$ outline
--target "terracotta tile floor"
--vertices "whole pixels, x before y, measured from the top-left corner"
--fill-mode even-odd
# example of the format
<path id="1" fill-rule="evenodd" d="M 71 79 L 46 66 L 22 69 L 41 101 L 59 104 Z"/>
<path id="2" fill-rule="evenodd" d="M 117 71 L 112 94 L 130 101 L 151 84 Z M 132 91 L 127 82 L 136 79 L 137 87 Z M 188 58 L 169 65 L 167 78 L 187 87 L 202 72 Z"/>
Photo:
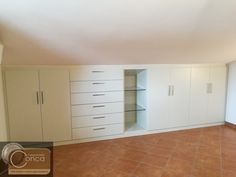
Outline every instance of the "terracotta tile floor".
<path id="1" fill-rule="evenodd" d="M 56 147 L 54 151 L 54 176 L 57 177 L 236 177 L 236 130 L 225 126 L 216 126 L 214 127 L 204 128 L 149 135 L 96 142 L 71 145 Z"/>

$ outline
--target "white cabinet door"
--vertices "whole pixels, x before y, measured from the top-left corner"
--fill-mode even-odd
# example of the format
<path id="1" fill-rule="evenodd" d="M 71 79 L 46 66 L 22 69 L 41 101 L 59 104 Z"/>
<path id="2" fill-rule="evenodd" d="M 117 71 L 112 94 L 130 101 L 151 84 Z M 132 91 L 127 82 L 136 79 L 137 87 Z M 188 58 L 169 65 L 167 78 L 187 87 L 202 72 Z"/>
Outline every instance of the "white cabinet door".
<path id="1" fill-rule="evenodd" d="M 39 99 L 37 103 L 37 92 L 39 89 L 38 71 L 31 71 L 6 71 L 6 81 L 7 97 L 8 111 L 9 119 L 10 133 L 10 137 L 11 141 L 42 141 L 42 133 L 41 116 Z"/>
<path id="2" fill-rule="evenodd" d="M 225 104 L 226 79 L 226 67 L 222 66 L 223 67 L 211 67 L 193 68 L 192 70 L 191 87 L 191 91 L 190 114 L 190 120 L 192 124 L 198 124 L 224 122 Z"/>
<path id="3" fill-rule="evenodd" d="M 168 109 L 169 100 L 168 91 L 169 84 L 170 78 L 170 74 L 169 69 L 165 68 L 149 68 L 147 72 L 147 106 L 148 128 L 149 130 L 160 129 L 165 128 L 169 126 Z"/>
<path id="4" fill-rule="evenodd" d="M 71 127 L 70 104 L 70 99 L 69 78 L 69 74 L 68 70 L 55 70 L 49 69 L 51 70 L 40 70 L 40 84 L 41 96 L 42 111 L 43 133 L 43 141 L 62 141 L 71 139 Z"/>
<path id="5" fill-rule="evenodd" d="M 190 86 L 191 68 L 174 68 L 170 70 L 171 79 L 171 83 L 172 89 L 168 109 L 169 115 L 170 126 L 172 127 L 176 127 L 188 125 L 189 121 L 188 120 L 189 114 L 189 110 L 190 90 Z"/>
<path id="6" fill-rule="evenodd" d="M 212 90 L 210 94 L 208 94 L 209 98 L 208 107 L 208 120 L 213 123 L 214 122 L 224 122 L 225 118 L 225 106 L 226 88 L 226 67 L 212 67 L 210 70 L 210 82 L 212 85 Z"/>
<path id="7" fill-rule="evenodd" d="M 191 79 L 191 88 L 190 107 L 190 123 L 193 124 L 202 124 L 207 123 L 209 122 L 207 114 L 208 104 L 208 100 L 207 85 L 209 82 L 210 76 L 210 72 L 209 67 L 195 67 L 197 68 L 192 68 Z"/>
<path id="8" fill-rule="evenodd" d="M 8 133 L 7 135 L 8 130 L 7 129 L 6 114 L 5 107 L 6 109 L 5 102 L 4 97 L 5 99 L 4 93 L 5 95 L 3 88 L 4 88 L 3 84 L 2 68 L 0 68 L 0 141 L 7 141 L 8 139 Z M 0 56 L 1 54 L 1 43 L 0 45 Z M 0 58 L 1 60 L 1 56 Z"/>
<path id="9" fill-rule="evenodd" d="M 227 107 L 226 114 L 226 121 L 233 124 L 236 124 L 236 111 L 235 107 L 236 103 L 236 62 L 235 62 L 228 64 L 228 77 L 227 94 L 227 104 L 226 109 Z"/>

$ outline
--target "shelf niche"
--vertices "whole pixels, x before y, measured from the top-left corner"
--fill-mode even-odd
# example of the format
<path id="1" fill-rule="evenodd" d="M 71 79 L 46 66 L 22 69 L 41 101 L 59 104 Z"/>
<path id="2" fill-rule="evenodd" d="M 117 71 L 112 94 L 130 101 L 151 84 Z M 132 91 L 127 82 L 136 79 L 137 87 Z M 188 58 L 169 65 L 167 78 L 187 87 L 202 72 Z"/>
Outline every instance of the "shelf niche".
<path id="1" fill-rule="evenodd" d="M 141 130 L 146 129 L 146 81 L 146 69 L 130 69 L 124 71 L 125 81 L 124 87 L 125 93 L 125 131 L 130 131 Z"/>

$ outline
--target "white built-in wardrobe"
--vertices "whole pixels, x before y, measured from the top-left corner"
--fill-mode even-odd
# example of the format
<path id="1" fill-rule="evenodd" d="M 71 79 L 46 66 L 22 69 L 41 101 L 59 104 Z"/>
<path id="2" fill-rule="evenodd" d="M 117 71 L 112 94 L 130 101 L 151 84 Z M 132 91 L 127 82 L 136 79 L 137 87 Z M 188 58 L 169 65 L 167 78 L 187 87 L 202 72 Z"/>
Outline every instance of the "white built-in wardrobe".
<path id="1" fill-rule="evenodd" d="M 226 78 L 226 68 L 223 66 L 216 67 L 202 66 L 196 66 L 191 68 L 187 67 L 152 68 L 148 72 L 147 86 L 148 88 L 147 96 L 148 100 L 147 108 L 148 116 L 148 129 L 154 130 L 155 129 L 164 129 L 172 127 L 177 127 L 195 125 L 214 123 L 224 121 Z"/>
<path id="2" fill-rule="evenodd" d="M 129 136 L 136 135 L 187 128 L 224 124 L 225 116 L 226 72 L 226 65 L 116 65 L 98 66 L 92 65 L 90 66 L 77 66 L 59 67 L 55 66 L 23 67 L 5 67 L 4 69 L 7 107 L 10 139 L 24 141 L 41 141 L 68 142 L 76 140 L 86 141 Z"/>
<path id="3" fill-rule="evenodd" d="M 8 113 L 10 139 L 13 141 L 62 141 L 71 139 L 71 128 L 69 82 L 69 71 L 65 69 L 55 69 L 51 68 L 50 70 L 38 69 L 9 70 L 5 72 L 6 90 Z"/>

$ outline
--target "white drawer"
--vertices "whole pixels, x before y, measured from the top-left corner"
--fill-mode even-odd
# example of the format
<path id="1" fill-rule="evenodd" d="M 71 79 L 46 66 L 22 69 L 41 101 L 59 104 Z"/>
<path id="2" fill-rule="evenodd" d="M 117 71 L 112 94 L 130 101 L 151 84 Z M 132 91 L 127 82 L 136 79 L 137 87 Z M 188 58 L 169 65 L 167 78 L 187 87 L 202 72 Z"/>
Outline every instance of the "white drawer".
<path id="1" fill-rule="evenodd" d="M 124 112 L 124 103 L 122 102 L 117 102 L 115 103 L 106 103 L 94 104 L 82 105 L 78 105 L 72 106 L 72 115 L 73 117 L 82 116 L 97 115 L 101 114 L 118 113 Z"/>
<path id="2" fill-rule="evenodd" d="M 124 121 L 124 113 L 115 113 L 113 114 L 108 114 L 92 116 L 77 117 L 73 117 L 72 120 L 72 128 L 84 127 L 93 126 L 103 125 L 123 123 Z"/>
<path id="3" fill-rule="evenodd" d="M 115 80 L 111 81 L 91 81 L 71 82 L 71 93 L 95 92 L 113 91 L 120 91 L 124 90 L 124 85 L 123 80 Z"/>
<path id="4" fill-rule="evenodd" d="M 108 102 L 122 102 L 124 99 L 124 95 L 122 91 L 119 91 L 115 92 L 106 92 L 88 93 L 75 93 L 71 94 L 71 103 L 72 105 L 81 104 L 101 103 Z"/>
<path id="5" fill-rule="evenodd" d="M 115 124 L 111 125 L 100 126 L 92 127 L 80 128 L 74 129 L 72 130 L 73 138 L 74 139 L 79 139 L 88 138 L 104 136 L 119 134 L 122 134 L 124 130 L 124 125 L 122 124 Z"/>
<path id="6" fill-rule="evenodd" d="M 111 69 L 107 68 L 93 67 L 81 67 L 77 69 L 74 69 L 70 70 L 70 80 L 73 81 L 78 81 L 95 80 L 114 80 L 123 79 L 123 70 L 121 69 Z"/>

